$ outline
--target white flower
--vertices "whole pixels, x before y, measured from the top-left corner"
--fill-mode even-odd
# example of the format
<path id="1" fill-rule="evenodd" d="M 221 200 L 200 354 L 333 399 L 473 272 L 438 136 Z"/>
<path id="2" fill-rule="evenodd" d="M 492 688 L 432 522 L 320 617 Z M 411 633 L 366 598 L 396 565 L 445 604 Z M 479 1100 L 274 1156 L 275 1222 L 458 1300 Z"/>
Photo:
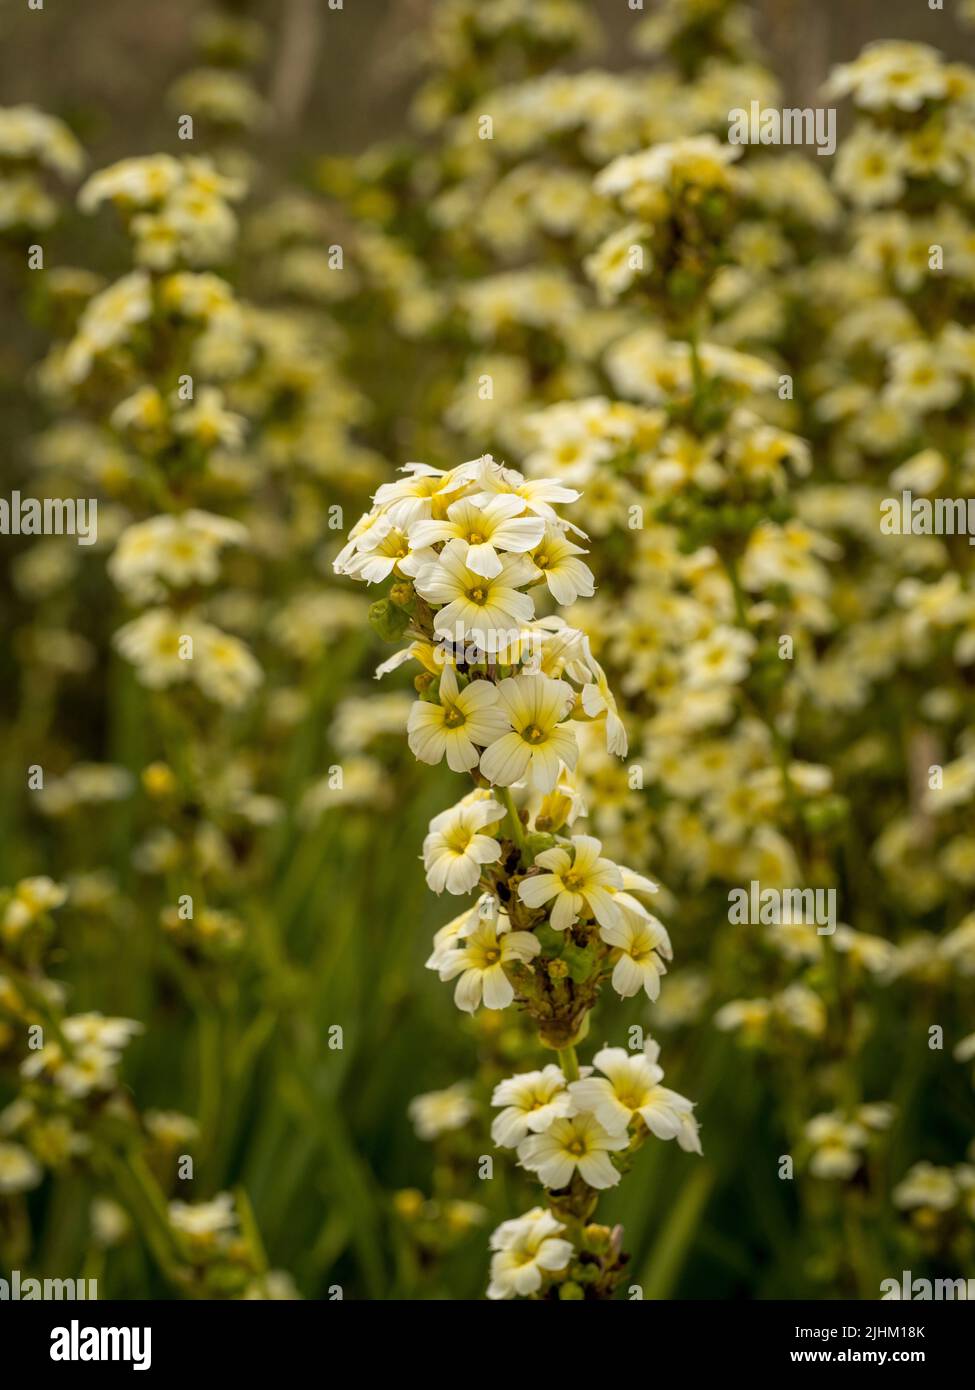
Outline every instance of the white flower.
<path id="1" fill-rule="evenodd" d="M 142 1025 L 134 1020 L 119 1018 L 107 1018 L 93 1012 L 68 1017 L 62 1025 L 62 1032 L 70 1047 L 70 1051 L 57 1040 L 52 1040 L 21 1062 L 20 1073 L 30 1079 L 42 1076 L 50 1077 L 61 1091 L 72 1098 L 84 1097 L 94 1090 L 109 1090 L 115 1083 L 115 1070 L 122 1050 L 133 1036 L 142 1031 Z"/>
<path id="2" fill-rule="evenodd" d="M 958 1198 L 958 1190 L 950 1169 L 936 1167 L 925 1160 L 914 1165 L 893 1192 L 892 1197 L 894 1205 L 902 1210 L 925 1207 L 938 1211 L 946 1211 L 955 1205 Z"/>
<path id="3" fill-rule="evenodd" d="M 463 944 L 444 953 L 439 970 L 441 980 L 447 981 L 460 975 L 454 996 L 457 1007 L 472 1014 L 482 1002 L 487 1009 L 502 1010 L 514 1000 L 514 989 L 504 970 L 504 964 L 526 963 L 539 953 L 540 944 L 531 932 L 514 932 L 501 930 L 502 924 L 482 919 L 463 939 Z"/>
<path id="4" fill-rule="evenodd" d="M 885 389 L 885 397 L 892 402 L 918 412 L 947 408 L 957 400 L 962 391 L 962 386 L 940 346 L 926 341 L 896 344 L 889 352 L 890 379 Z"/>
<path id="5" fill-rule="evenodd" d="M 538 853 L 534 864 L 550 871 L 526 878 L 518 886 L 519 897 L 531 908 L 538 908 L 555 898 L 550 915 L 551 927 L 561 932 L 578 921 L 584 910 L 603 926 L 611 926 L 620 923 L 620 914 L 613 900 L 614 891 L 623 889 L 623 879 L 619 868 L 609 860 L 599 857 L 602 847 L 599 840 L 588 836 L 574 836 L 571 841 L 572 852 L 560 846 Z"/>
<path id="6" fill-rule="evenodd" d="M 601 303 L 610 304 L 622 294 L 640 276 L 649 272 L 653 261 L 647 246 L 649 228 L 642 223 L 629 223 L 605 238 L 583 262 L 584 272 L 596 287 Z M 633 251 L 640 251 L 636 258 Z"/>
<path id="7" fill-rule="evenodd" d="M 545 1132 L 528 1135 L 518 1147 L 518 1157 L 523 1167 L 535 1173 L 547 1189 L 558 1190 L 567 1187 L 576 1171 L 589 1186 L 600 1190 L 619 1184 L 621 1176 L 608 1154 L 627 1148 L 629 1141 L 626 1134 L 610 1135 L 593 1114 L 585 1114 L 555 1120 Z"/>
<path id="8" fill-rule="evenodd" d="M 114 200 L 127 207 L 144 207 L 161 203 L 171 194 L 183 179 L 183 170 L 178 160 L 166 153 L 148 157 L 133 157 L 121 160 L 93 174 L 80 189 L 78 200 L 81 210 L 86 213 L 94 212 L 104 200 Z"/>
<path id="9" fill-rule="evenodd" d="M 966 804 L 975 797 L 975 749 L 960 758 L 943 764 L 940 786 L 925 788 L 921 803 L 923 811 L 929 815 L 943 814 L 957 806 Z"/>
<path id="10" fill-rule="evenodd" d="M 619 866 L 623 879 L 623 885 L 627 894 L 638 894 L 653 895 L 659 891 L 658 885 L 646 877 L 625 866 Z"/>
<path id="11" fill-rule="evenodd" d="M 478 918 L 478 907 L 467 909 L 437 930 L 433 939 L 433 949 L 425 964 L 426 968 L 438 971 L 447 952 L 457 946 L 459 937 L 467 934 L 473 927 Z M 504 930 L 510 929 L 505 925 Z"/>
<path id="12" fill-rule="evenodd" d="M 543 1069 L 522 1073 L 505 1080 L 496 1086 L 491 1099 L 492 1105 L 505 1107 L 492 1123 L 491 1138 L 497 1146 L 515 1148 L 528 1134 L 544 1131 L 555 1119 L 566 1117 L 574 1113 L 574 1105 L 566 1087 L 565 1079 L 560 1068 L 554 1064 L 548 1064 Z"/>
<path id="13" fill-rule="evenodd" d="M 220 445 L 229 450 L 238 449 L 243 442 L 248 422 L 244 417 L 225 408 L 223 393 L 216 387 L 203 387 L 198 392 L 192 404 L 185 406 L 173 416 L 172 425 L 176 433 L 191 439 L 205 448 L 211 448 Z"/>
<path id="14" fill-rule="evenodd" d="M 117 1052 L 123 1049 L 132 1038 L 143 1031 L 143 1025 L 137 1021 L 118 1017 L 105 1017 L 96 1011 L 67 1017 L 62 1024 L 62 1031 L 65 1038 L 75 1046 L 90 1044 Z"/>
<path id="15" fill-rule="evenodd" d="M 136 269 L 90 299 L 80 318 L 76 334 L 65 350 L 63 368 L 65 379 L 72 384 L 80 383 L 89 374 L 95 356 L 126 340 L 133 327 L 149 318 L 152 312 L 152 298 L 151 281 L 144 271 Z"/>
<path id="16" fill-rule="evenodd" d="M 220 547 L 227 544 L 244 544 L 247 539 L 247 530 L 239 523 L 192 508 L 179 516 L 162 515 L 128 527 L 121 535 L 107 566 L 114 582 L 134 601 L 140 602 L 160 598 L 164 592 L 157 581 L 162 580 L 175 587 L 212 583 L 219 575 L 218 559 Z"/>
<path id="17" fill-rule="evenodd" d="M 738 628 L 719 626 L 705 637 L 691 645 L 687 651 L 684 660 L 686 687 L 691 690 L 707 689 L 722 685 L 737 684 L 747 676 L 749 659 L 755 649 L 755 638 Z"/>
<path id="18" fill-rule="evenodd" d="M 10 1194 L 28 1191 L 39 1184 L 43 1176 L 43 1170 L 29 1151 L 20 1144 L 0 1141 L 0 1194 Z"/>
<path id="19" fill-rule="evenodd" d="M 405 532 L 393 526 L 387 517 L 378 517 L 370 527 L 349 542 L 335 562 L 336 570 L 369 583 L 381 583 L 395 571 L 399 573 L 416 572 L 416 567 L 412 565 L 409 541 Z M 338 568 L 341 560 L 342 568 Z"/>
<path id="20" fill-rule="evenodd" d="M 937 51 L 928 45 L 894 40 L 872 43 L 852 62 L 838 66 L 831 73 L 824 90 L 831 96 L 842 96 L 852 93 L 857 105 L 873 111 L 890 105 L 902 111 L 917 111 L 929 99 L 939 99 L 946 94 L 948 79 Z"/>
<path id="21" fill-rule="evenodd" d="M 575 489 L 553 479 L 535 478 L 527 479 L 517 470 L 501 467 L 488 457 L 477 473 L 476 484 L 485 490 L 474 494 L 472 500 L 479 505 L 483 504 L 493 495 L 501 493 L 517 496 L 528 511 L 549 521 L 557 521 L 557 515 L 551 503 L 571 503 L 578 500 L 581 494 Z"/>
<path id="22" fill-rule="evenodd" d="M 493 1301 L 534 1294 L 542 1285 L 544 1274 L 564 1269 L 572 1257 L 573 1245 L 558 1236 L 565 1228 L 550 1212 L 541 1208 L 534 1208 L 523 1217 L 503 1222 L 491 1236 L 492 1257 L 490 1282 L 486 1295 Z"/>
<path id="23" fill-rule="evenodd" d="M 843 145 L 837 155 L 834 178 L 835 186 L 860 208 L 868 208 L 896 202 L 905 189 L 906 148 L 903 142 L 888 132 L 862 124 Z"/>
<path id="24" fill-rule="evenodd" d="M 164 607 L 148 610 L 116 632 L 114 642 L 121 654 L 138 668 L 140 681 L 153 689 L 160 689 L 189 677 L 190 664 L 183 655 L 187 633 L 187 620 Z"/>
<path id="25" fill-rule="evenodd" d="M 201 691 L 209 698 L 230 708 L 237 708 L 247 700 L 263 679 L 261 668 L 251 651 L 241 640 L 209 623 L 196 623 L 192 629 L 193 649 L 192 673 Z"/>
<path id="26" fill-rule="evenodd" d="M 491 635 L 516 632 L 535 615 L 533 600 L 519 589 L 532 578 L 532 563 L 523 556 L 505 556 L 496 575 L 488 579 L 476 573 L 467 566 L 468 547 L 464 541 L 450 540 L 434 561 L 420 568 L 415 581 L 416 592 L 433 604 L 441 606 L 434 619 L 435 632 L 450 636 L 457 627 L 486 650 L 497 645 L 498 638 Z"/>
<path id="27" fill-rule="evenodd" d="M 549 525 L 545 529 L 541 542 L 531 554 L 531 560 L 543 575 L 550 592 L 557 602 L 565 606 L 572 604 L 580 597 L 591 597 L 595 590 L 594 576 L 588 566 L 576 557 L 588 552 L 569 540 L 563 528 L 557 525 Z"/>
<path id="28" fill-rule="evenodd" d="M 11 940 L 40 917 L 64 904 L 68 896 L 67 888 L 55 882 L 48 876 L 36 876 L 20 880 L 15 886 L 13 894 L 6 906 L 1 923 L 4 934 Z"/>
<path id="29" fill-rule="evenodd" d="M 212 1244 L 220 1237 L 231 1233 L 236 1227 L 234 1200 L 230 1193 L 222 1192 L 209 1201 L 191 1204 L 173 1200 L 169 1205 L 169 1215 L 171 1226 L 198 1244 Z"/>
<path id="30" fill-rule="evenodd" d="M 501 852 L 500 843 L 489 835 L 480 833 L 485 827 L 494 826 L 504 818 L 505 809 L 489 797 L 475 794 L 453 807 L 439 814 L 430 822 L 430 831 L 423 842 L 423 855 L 428 885 L 434 892 L 467 893 L 475 886 L 480 876 L 481 865 L 497 862 Z"/>
<path id="31" fill-rule="evenodd" d="M 339 575 L 356 573 L 351 564 L 361 552 L 374 549 L 392 528 L 392 523 L 380 508 L 374 508 L 359 519 L 350 530 L 347 541 L 333 561 L 333 572 Z M 408 549 L 408 540 L 404 547 L 404 554 Z"/>
<path id="32" fill-rule="evenodd" d="M 28 104 L 20 104 L 0 109 L 0 152 L 5 159 L 16 161 L 32 159 L 68 177 L 75 175 L 84 167 L 85 157 L 81 147 L 63 122 Z"/>
<path id="33" fill-rule="evenodd" d="M 495 785 L 508 786 L 527 777 L 530 787 L 543 792 L 552 791 L 559 778 L 561 762 L 571 770 L 575 766 L 579 752 L 574 736 L 563 723 L 574 702 L 574 692 L 567 683 L 542 676 L 519 676 L 503 679 L 497 687 L 499 703 L 514 730 L 494 742 L 481 757 L 481 772 Z"/>
<path id="34" fill-rule="evenodd" d="M 460 692 L 454 667 L 445 666 L 439 682 L 439 703 L 416 701 L 411 708 L 408 723 L 408 743 L 418 761 L 436 765 L 446 756 L 448 766 L 455 772 L 465 772 L 476 766 L 481 756 L 478 747 L 485 747 L 503 735 L 510 727 L 504 715 L 497 707 L 497 689 L 491 682 L 474 679 Z"/>
<path id="35" fill-rule="evenodd" d="M 497 551 L 523 553 L 538 545 L 545 530 L 545 523 L 540 517 L 523 515 L 526 504 L 514 494 L 496 494 L 482 508 L 466 497 L 456 501 L 447 508 L 447 520 L 420 520 L 410 529 L 410 542 L 413 549 L 431 547 L 438 543 L 458 539 L 467 545 L 465 560 L 467 570 L 487 578 L 495 578 L 502 572 L 502 561 Z"/>
<path id="36" fill-rule="evenodd" d="M 591 719 L 598 719 L 601 714 L 605 717 L 606 750 L 616 756 L 625 757 L 628 750 L 628 741 L 624 725 L 618 714 L 616 702 L 605 673 L 592 654 L 589 637 L 585 636 L 583 643 L 584 658 L 593 679 L 582 687 L 581 700 L 584 712 Z"/>
<path id="37" fill-rule="evenodd" d="M 860 1165 L 862 1150 L 869 1138 L 867 1130 L 860 1124 L 848 1121 L 836 1112 L 817 1115 L 806 1124 L 805 1133 L 813 1149 L 809 1167 L 811 1173 L 816 1177 L 845 1179 L 851 1177 Z"/>
<path id="38" fill-rule="evenodd" d="M 409 1103 L 408 1112 L 417 1134 L 421 1139 L 429 1141 L 446 1132 L 463 1127 L 476 1113 L 476 1108 L 464 1083 L 457 1083 L 449 1088 L 416 1096 Z"/>
<path id="39" fill-rule="evenodd" d="M 599 929 L 602 939 L 610 945 L 620 949 L 621 954 L 613 969 L 612 986 L 622 998 L 632 997 L 643 987 L 651 1001 L 658 999 L 660 988 L 660 978 L 666 971 L 665 959 L 672 958 L 672 950 L 666 930 L 656 917 L 650 914 L 628 892 L 616 895 L 615 904 L 622 911 L 618 924 Z"/>
<path id="40" fill-rule="evenodd" d="M 678 177 L 705 187 L 724 186 L 728 180 L 727 166 L 741 156 L 741 148 L 719 142 L 711 133 L 654 145 L 637 153 L 622 155 L 614 160 L 599 173 L 593 185 L 596 192 L 607 197 L 619 196 L 627 207 L 631 206 L 626 197 L 642 187 L 662 188 Z"/>
<path id="41" fill-rule="evenodd" d="M 733 1000 L 723 1005 L 714 1015 L 714 1024 L 720 1031 L 733 1032 L 740 1029 L 750 1036 L 761 1036 L 770 1017 L 771 1005 L 768 999 L 758 998 L 746 1000 Z"/>
<path id="42" fill-rule="evenodd" d="M 604 1075 L 586 1077 L 570 1084 L 569 1093 L 580 1110 L 590 1111 L 610 1134 L 625 1134 L 635 1116 L 639 1116 L 653 1135 L 663 1140 L 677 1139 L 681 1149 L 691 1152 L 701 1153 L 696 1121 L 693 1116 L 693 1103 L 679 1094 L 659 1084 L 664 1073 L 657 1063 L 659 1045 L 649 1039 L 643 1053 L 630 1053 L 622 1048 L 603 1047 L 594 1057 L 594 1065 Z"/>
<path id="43" fill-rule="evenodd" d="M 470 476 L 460 468 L 447 471 L 438 470 L 426 464 L 414 462 L 406 464 L 401 471 L 408 474 L 407 478 L 380 486 L 373 499 L 387 515 L 389 522 L 405 532 L 419 519 L 430 516 L 434 497 L 441 500 L 465 487 Z"/>

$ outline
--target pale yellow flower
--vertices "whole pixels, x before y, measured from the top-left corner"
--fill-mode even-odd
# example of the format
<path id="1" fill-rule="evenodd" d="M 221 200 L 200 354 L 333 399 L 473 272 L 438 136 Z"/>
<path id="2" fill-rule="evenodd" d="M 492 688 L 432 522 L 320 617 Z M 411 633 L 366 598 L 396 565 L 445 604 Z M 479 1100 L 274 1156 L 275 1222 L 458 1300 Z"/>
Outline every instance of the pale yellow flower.
<path id="1" fill-rule="evenodd" d="M 574 701 L 573 689 L 567 683 L 544 676 L 520 676 L 503 679 L 497 686 L 499 705 L 511 724 L 513 732 L 504 735 L 487 749 L 481 759 L 481 772 L 495 785 L 508 786 L 527 778 L 530 786 L 542 792 L 551 792 L 558 781 L 562 763 L 571 770 L 576 764 L 578 749 L 574 736 L 564 723 Z"/>

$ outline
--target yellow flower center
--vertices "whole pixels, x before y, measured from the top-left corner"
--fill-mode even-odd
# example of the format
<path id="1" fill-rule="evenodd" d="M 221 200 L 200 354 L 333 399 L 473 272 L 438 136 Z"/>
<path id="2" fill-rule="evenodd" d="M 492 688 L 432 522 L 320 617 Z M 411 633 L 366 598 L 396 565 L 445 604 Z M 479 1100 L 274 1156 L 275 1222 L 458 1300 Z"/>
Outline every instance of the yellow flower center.
<path id="1" fill-rule="evenodd" d="M 463 826 L 455 828 L 445 835 L 445 841 L 448 848 L 456 854 L 465 854 L 474 837 L 474 832 Z"/>
<path id="2" fill-rule="evenodd" d="M 484 538 L 479 532 L 471 532 L 468 537 L 469 544 L 473 546 L 479 545 L 484 543 Z"/>
<path id="3" fill-rule="evenodd" d="M 487 591 L 483 586 L 478 586 L 468 590 L 467 597 L 476 604 L 482 605 L 486 602 L 487 596 Z"/>
<path id="4" fill-rule="evenodd" d="M 486 965 L 495 965 L 501 958 L 501 953 L 499 948 L 491 948 L 484 951 L 484 958 Z"/>
<path id="5" fill-rule="evenodd" d="M 550 557 L 544 553 L 539 553 L 534 557 L 534 561 L 537 567 L 541 569 L 546 569 L 551 563 Z"/>
<path id="6" fill-rule="evenodd" d="M 586 1150 L 586 1144 L 582 1138 L 576 1137 L 567 1145 L 567 1151 L 577 1157 L 585 1156 Z"/>
<path id="7" fill-rule="evenodd" d="M 456 706 L 448 706 L 445 711 L 444 718 L 445 725 L 449 728 L 456 728 L 466 723 L 464 714 Z"/>
<path id="8" fill-rule="evenodd" d="M 522 734 L 523 739 L 531 744 L 537 744 L 543 741 L 546 736 L 545 731 L 535 724 L 529 724 L 523 729 Z"/>
<path id="9" fill-rule="evenodd" d="M 583 881 L 583 877 L 580 873 L 573 869 L 564 875 L 562 879 L 563 884 L 566 889 L 573 892 L 578 890 Z"/>
<path id="10" fill-rule="evenodd" d="M 647 1103 L 649 1096 L 647 1090 L 636 1083 L 631 1083 L 616 1089 L 617 1098 L 622 1105 L 631 1110 L 636 1110 Z"/>

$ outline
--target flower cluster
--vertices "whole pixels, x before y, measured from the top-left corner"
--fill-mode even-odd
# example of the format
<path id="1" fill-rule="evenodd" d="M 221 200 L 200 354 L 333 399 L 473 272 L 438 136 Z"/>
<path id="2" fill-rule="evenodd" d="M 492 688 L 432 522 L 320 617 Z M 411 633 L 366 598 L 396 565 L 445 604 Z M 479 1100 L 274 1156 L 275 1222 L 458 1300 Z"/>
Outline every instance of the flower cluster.
<path id="1" fill-rule="evenodd" d="M 45 175 L 53 174 L 62 179 L 73 179 L 81 173 L 85 160 L 83 149 L 65 123 L 31 105 L 0 108 L 0 235 L 5 237 L 48 228 L 58 216 L 58 203 L 45 186 Z"/>
<path id="2" fill-rule="evenodd" d="M 386 636 L 413 639 L 381 672 L 415 659 L 422 669 L 406 730 L 416 759 L 471 774 L 476 786 L 457 805 L 433 818 L 422 849 L 428 884 L 434 892 L 463 896 L 479 888 L 479 899 L 437 933 L 428 966 L 447 982 L 456 978 L 455 1003 L 464 1012 L 505 1009 L 516 1002 L 536 1021 L 541 1042 L 558 1050 L 561 1065 L 518 1075 L 496 1088 L 494 1102 L 505 1107 L 492 1132 L 549 1191 L 554 1212 L 570 1212 L 576 1225 L 591 1216 L 597 1191 L 618 1184 L 626 1158 L 647 1133 L 680 1140 L 681 1146 L 700 1153 L 691 1102 L 662 1086 L 655 1042 L 639 1057 L 607 1047 L 594 1058 L 602 1079 L 579 1070 L 575 1052 L 605 977 L 624 999 L 642 990 L 655 1001 L 672 951 L 667 931 L 641 900 L 657 891 L 651 880 L 602 856 L 597 838 L 563 832 L 583 813 L 571 778 L 579 757 L 576 725 L 601 728 L 607 753 L 624 756 L 627 738 L 612 692 L 585 636 L 557 615 L 539 616 L 533 589 L 546 598 L 592 592 L 592 576 L 567 534 L 584 535 L 561 520 L 555 506 L 579 500 L 578 491 L 544 477 L 529 479 L 485 456 L 446 471 L 411 463 L 402 482 L 383 485 L 334 563 L 337 572 L 388 590 L 370 609 L 375 626 Z M 581 1287 L 595 1298 L 612 1293 L 625 1262 L 615 1241 L 598 1258 L 556 1235 L 564 1227 L 550 1214 L 503 1223 L 493 1238 L 491 1298 L 549 1289 L 545 1274 L 578 1270 L 558 1283 L 557 1297 Z"/>

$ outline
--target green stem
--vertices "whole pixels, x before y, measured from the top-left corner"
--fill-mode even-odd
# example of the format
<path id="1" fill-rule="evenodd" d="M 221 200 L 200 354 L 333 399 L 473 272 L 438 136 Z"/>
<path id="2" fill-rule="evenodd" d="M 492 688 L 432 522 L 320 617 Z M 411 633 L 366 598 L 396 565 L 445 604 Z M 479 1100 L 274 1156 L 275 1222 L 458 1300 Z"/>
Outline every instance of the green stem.
<path id="1" fill-rule="evenodd" d="M 501 799 L 506 808 L 512 828 L 512 838 L 519 852 L 523 854 L 526 846 L 524 828 L 518 814 L 510 788 L 501 788 Z"/>
<path id="2" fill-rule="evenodd" d="M 221 1021 L 219 1015 L 206 1005 L 200 1012 L 198 1018 L 198 1058 L 199 1070 L 198 1121 L 203 1152 L 207 1155 L 212 1153 L 217 1141 L 221 1108 L 223 1047 L 221 1037 Z"/>
<path id="3" fill-rule="evenodd" d="M 737 566 L 733 557 L 722 550 L 721 558 L 732 589 L 738 625 L 750 633 L 751 629 L 748 619 L 745 596 L 738 573 Z"/>
<path id="4" fill-rule="evenodd" d="M 172 1229 L 169 1222 L 166 1201 L 155 1179 L 139 1156 L 133 1154 L 119 1155 L 107 1146 L 99 1145 L 99 1152 L 105 1166 L 113 1176 L 116 1190 L 135 1219 L 163 1275 L 176 1287 L 183 1287 L 179 1258 Z"/>
<path id="5" fill-rule="evenodd" d="M 769 733 L 779 766 L 785 800 L 789 806 L 797 826 L 801 826 L 801 814 L 798 797 L 789 770 L 791 751 L 770 713 L 762 702 L 746 696 Z M 737 620 L 740 627 L 751 635 L 751 626 L 748 620 L 745 594 L 742 588 L 735 560 L 731 555 L 723 552 L 721 558 L 733 592 Z"/>
<path id="6" fill-rule="evenodd" d="M 656 1241 L 640 1277 L 644 1300 L 664 1300 L 673 1297 L 673 1290 L 686 1263 L 688 1255 L 715 1184 L 716 1176 L 714 1169 L 701 1165 L 683 1185 L 679 1196 L 672 1206 L 665 1224 Z"/>
<path id="7" fill-rule="evenodd" d="M 577 1056 L 574 1045 L 570 1045 L 565 1048 L 558 1050 L 559 1063 L 567 1083 L 578 1080 L 580 1075 Z"/>

